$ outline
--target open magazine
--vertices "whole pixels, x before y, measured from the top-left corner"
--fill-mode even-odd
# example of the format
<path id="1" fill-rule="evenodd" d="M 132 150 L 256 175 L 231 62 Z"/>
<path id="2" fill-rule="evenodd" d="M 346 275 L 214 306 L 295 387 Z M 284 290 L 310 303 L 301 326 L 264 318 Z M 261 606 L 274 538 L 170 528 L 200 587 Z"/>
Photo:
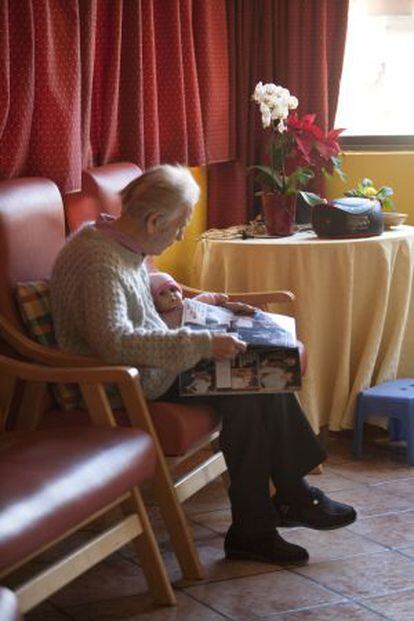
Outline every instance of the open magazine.
<path id="1" fill-rule="evenodd" d="M 252 316 L 236 315 L 231 311 L 222 307 L 210 305 L 190 299 L 185 298 L 182 323 L 194 330 L 202 329 L 233 334 L 248 344 L 247 351 L 239 355 L 233 360 L 220 361 L 204 360 L 191 369 L 182 373 L 179 379 L 180 396 L 191 396 L 245 393 L 264 393 L 291 392 L 299 390 L 301 386 L 301 373 L 299 352 L 296 341 L 295 319 L 290 316 L 257 311 Z"/>

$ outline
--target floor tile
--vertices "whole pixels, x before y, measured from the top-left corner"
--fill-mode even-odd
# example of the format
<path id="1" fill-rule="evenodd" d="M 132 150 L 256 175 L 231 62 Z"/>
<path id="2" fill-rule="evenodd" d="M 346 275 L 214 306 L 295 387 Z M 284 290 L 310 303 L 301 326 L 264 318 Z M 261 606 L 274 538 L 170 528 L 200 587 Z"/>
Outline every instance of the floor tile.
<path id="1" fill-rule="evenodd" d="M 160 513 L 158 508 L 151 508 L 150 515 L 151 525 L 155 534 L 159 546 L 170 546 L 170 538 L 164 521 Z M 210 530 L 191 520 L 188 520 L 189 527 L 196 545 L 198 541 L 211 537 L 214 533 Z M 139 563 L 139 559 L 135 550 L 134 543 L 130 543 L 119 550 L 119 554 L 124 557 Z"/>
<path id="2" fill-rule="evenodd" d="M 75 621 L 224 621 L 223 616 L 217 613 L 210 608 L 201 604 L 185 594 L 177 593 L 178 605 L 173 607 L 162 607 L 154 605 L 147 596 L 137 596 L 114 599 L 81 606 L 71 607 L 66 610 Z"/>
<path id="3" fill-rule="evenodd" d="M 191 522 L 209 529 L 221 535 L 225 535 L 231 523 L 231 513 L 229 508 L 224 510 L 190 514 L 190 520 Z"/>
<path id="4" fill-rule="evenodd" d="M 348 477 L 342 476 L 342 472 L 330 466 L 325 466 L 324 469 L 323 475 L 317 476 L 308 476 L 307 479 L 310 485 L 315 486 L 321 489 L 326 493 L 331 493 L 343 490 L 349 490 L 363 484 Z"/>
<path id="5" fill-rule="evenodd" d="M 384 617 L 375 613 L 361 605 L 352 603 L 339 604 L 324 606 L 320 606 L 300 611 L 284 613 L 283 614 L 261 619 L 261 621 L 379 621 L 384 620 Z"/>
<path id="6" fill-rule="evenodd" d="M 409 590 L 385 596 L 370 599 L 363 601 L 367 606 L 373 610 L 383 614 L 388 618 L 397 621 L 413 621 L 414 617 L 414 589 Z"/>
<path id="7" fill-rule="evenodd" d="M 412 546 L 401 546 L 394 549 L 399 552 L 406 557 L 414 559 L 414 545 L 410 545 Z"/>
<path id="8" fill-rule="evenodd" d="M 230 504 L 224 483 L 220 479 L 211 483 L 189 499 L 183 505 L 186 514 L 190 515 L 193 513 L 226 509 L 230 508 Z"/>
<path id="9" fill-rule="evenodd" d="M 223 538 L 212 535 L 210 537 L 199 541 L 197 547 L 200 559 L 204 569 L 205 577 L 205 582 L 222 581 L 241 577 L 257 575 L 276 571 L 282 568 L 264 563 L 243 561 L 229 561 L 224 558 L 223 542 Z M 166 550 L 163 555 L 168 574 L 176 589 L 191 586 L 183 578 L 176 559 L 170 550 Z"/>
<path id="10" fill-rule="evenodd" d="M 304 547 L 308 550 L 311 564 L 327 561 L 339 558 L 345 558 L 361 554 L 369 554 L 385 551 L 384 547 L 377 543 L 364 538 L 345 529 L 330 531 L 319 531 L 303 528 L 298 528 L 294 529 L 280 529 L 280 533 L 286 540 Z"/>
<path id="11" fill-rule="evenodd" d="M 271 573 L 234 580 L 230 583 L 226 582 L 218 582 L 192 587 L 185 591 L 199 601 L 235 620 L 252 621 L 276 613 L 297 608 L 341 601 L 341 597 L 310 580 L 286 570 L 282 570 Z"/>
<path id="12" fill-rule="evenodd" d="M 400 463 L 385 456 L 382 458 L 378 458 L 373 459 L 365 458 L 361 460 L 349 462 L 339 465 L 329 466 L 333 472 L 357 483 L 377 483 L 389 480 L 407 478 L 413 474 L 413 469 L 402 462 Z"/>
<path id="13" fill-rule="evenodd" d="M 344 596 L 359 599 L 388 594 L 398 590 L 406 589 L 412 587 L 414 572 L 414 560 L 409 559 L 394 551 L 389 551 L 376 554 L 355 556 L 349 559 L 342 559 L 321 563 L 311 564 L 306 567 L 295 569 L 297 573 L 310 578 Z"/>
<path id="14" fill-rule="evenodd" d="M 113 556 L 94 567 L 51 597 L 51 602 L 56 604 L 59 607 L 70 605 L 109 599 L 116 597 L 132 595 L 146 592 L 147 588 L 145 580 L 141 570 L 136 564 L 124 559 Z"/>
<path id="15" fill-rule="evenodd" d="M 42 603 L 25 614 L 25 621 L 70 621 L 71 617 L 67 614 L 56 609 L 50 604 L 46 603 Z"/>
<path id="16" fill-rule="evenodd" d="M 376 484 L 372 486 L 372 487 L 380 492 L 385 494 L 390 493 L 394 496 L 403 498 L 407 502 L 414 502 L 414 471 L 410 477 L 395 481 L 389 481 Z"/>
<path id="17" fill-rule="evenodd" d="M 404 497 L 395 495 L 392 491 L 392 484 L 386 489 L 390 491 L 382 489 L 383 484 L 379 485 L 366 485 L 354 487 L 348 490 L 335 492 L 333 496 L 335 500 L 341 502 L 352 505 L 357 510 L 359 520 L 370 516 L 401 511 L 414 510 L 414 493 L 412 501 Z M 398 485 L 399 482 L 392 481 L 393 485 Z"/>
<path id="18" fill-rule="evenodd" d="M 351 531 L 367 537 L 385 546 L 394 547 L 400 547 L 406 545 L 414 544 L 414 511 L 405 512 L 368 517 L 362 520 L 358 520 L 347 528 Z"/>

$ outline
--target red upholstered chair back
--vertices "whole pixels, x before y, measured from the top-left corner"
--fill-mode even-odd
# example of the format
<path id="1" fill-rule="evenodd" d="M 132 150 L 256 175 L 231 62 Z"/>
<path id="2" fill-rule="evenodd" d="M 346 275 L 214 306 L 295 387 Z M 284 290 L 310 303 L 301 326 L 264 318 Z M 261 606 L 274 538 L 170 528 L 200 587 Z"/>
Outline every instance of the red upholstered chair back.
<path id="1" fill-rule="evenodd" d="M 85 170 L 82 175 L 82 188 L 80 192 L 69 194 L 64 197 L 64 204 L 68 230 L 73 233 L 86 221 L 96 220 L 100 212 L 108 213 L 116 217 L 120 214 L 121 204 L 119 193 L 133 180 L 143 173 L 137 165 L 127 162 L 119 162 Z"/>
<path id="2" fill-rule="evenodd" d="M 62 199 L 57 187 L 51 180 L 40 178 L 19 178 L 0 182 L 0 313 L 17 326 L 20 326 L 19 315 L 15 304 L 14 293 L 16 282 L 49 278 L 55 258 L 65 242 L 65 226 Z"/>

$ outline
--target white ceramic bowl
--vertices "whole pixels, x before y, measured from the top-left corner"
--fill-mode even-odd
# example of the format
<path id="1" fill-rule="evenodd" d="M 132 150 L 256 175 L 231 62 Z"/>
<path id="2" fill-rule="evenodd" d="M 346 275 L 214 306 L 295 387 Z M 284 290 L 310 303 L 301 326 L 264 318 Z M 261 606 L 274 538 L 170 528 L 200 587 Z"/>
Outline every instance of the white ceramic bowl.
<path id="1" fill-rule="evenodd" d="M 387 229 L 403 224 L 406 220 L 409 214 L 389 211 L 383 211 L 384 221 L 384 227 Z"/>

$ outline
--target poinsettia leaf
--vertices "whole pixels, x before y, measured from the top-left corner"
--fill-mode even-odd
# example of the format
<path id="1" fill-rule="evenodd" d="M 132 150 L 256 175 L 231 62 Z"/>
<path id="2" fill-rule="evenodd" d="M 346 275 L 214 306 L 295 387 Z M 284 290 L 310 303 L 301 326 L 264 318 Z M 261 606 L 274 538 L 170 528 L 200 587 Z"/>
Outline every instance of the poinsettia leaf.
<path id="1" fill-rule="evenodd" d="M 339 128 L 335 129 L 331 129 L 327 134 L 328 141 L 329 140 L 335 141 L 341 133 L 345 131 L 345 128 Z"/>
<path id="2" fill-rule="evenodd" d="M 313 193 L 304 191 L 299 191 L 298 194 L 308 206 L 313 206 L 321 204 L 325 204 L 327 203 L 326 199 L 323 198 Z"/>
<path id="3" fill-rule="evenodd" d="M 310 113 L 304 115 L 301 120 L 303 124 L 307 124 L 311 125 L 314 123 L 316 116 L 316 114 L 314 113 Z"/>
<path id="4" fill-rule="evenodd" d="M 310 163 L 310 154 L 313 146 L 311 141 L 304 136 L 304 137 L 295 136 L 295 141 L 298 148 L 302 154 L 306 161 Z"/>

